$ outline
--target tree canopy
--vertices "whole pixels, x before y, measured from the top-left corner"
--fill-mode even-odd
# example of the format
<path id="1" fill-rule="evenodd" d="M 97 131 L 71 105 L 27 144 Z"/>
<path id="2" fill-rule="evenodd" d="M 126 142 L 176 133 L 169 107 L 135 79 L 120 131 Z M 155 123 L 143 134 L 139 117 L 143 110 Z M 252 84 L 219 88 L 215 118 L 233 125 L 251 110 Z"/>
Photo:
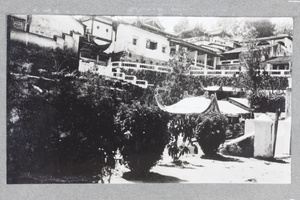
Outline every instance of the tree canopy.
<path id="1" fill-rule="evenodd" d="M 188 18 L 182 18 L 176 25 L 175 24 L 173 29 L 175 33 L 179 33 L 185 30 L 188 30 L 189 28 L 189 22 Z"/>
<path id="2" fill-rule="evenodd" d="M 250 38 L 267 37 L 275 35 L 276 31 L 275 30 L 275 26 L 276 24 L 271 22 L 269 19 L 239 19 L 225 18 L 221 18 L 216 22 L 216 26 L 215 28 L 223 30 L 232 34 L 236 36 L 241 36 L 244 38 Z M 284 29 L 285 28 L 280 28 L 280 30 Z"/>

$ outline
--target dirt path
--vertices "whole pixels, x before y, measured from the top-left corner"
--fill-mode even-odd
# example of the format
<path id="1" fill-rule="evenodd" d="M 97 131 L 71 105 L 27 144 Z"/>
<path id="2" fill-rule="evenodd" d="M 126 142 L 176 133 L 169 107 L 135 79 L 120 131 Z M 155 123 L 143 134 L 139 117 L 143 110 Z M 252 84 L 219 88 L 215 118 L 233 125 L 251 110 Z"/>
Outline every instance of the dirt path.
<path id="1" fill-rule="evenodd" d="M 173 183 L 177 182 L 182 183 L 257 183 L 280 184 L 289 184 L 291 181 L 291 171 L 290 158 L 279 159 L 279 162 L 262 160 L 252 158 L 248 158 L 228 156 L 224 156 L 219 159 L 211 159 L 203 157 L 200 155 L 187 155 L 180 158 L 182 162 L 181 166 L 174 165 L 170 157 L 165 152 L 163 158 L 157 165 L 153 167 L 151 171 L 154 177 L 154 178 L 144 181 L 132 181 L 121 177 L 123 173 L 130 171 L 123 166 L 119 166 L 117 169 L 118 174 L 112 177 L 111 183 L 129 183 L 152 182 Z"/>

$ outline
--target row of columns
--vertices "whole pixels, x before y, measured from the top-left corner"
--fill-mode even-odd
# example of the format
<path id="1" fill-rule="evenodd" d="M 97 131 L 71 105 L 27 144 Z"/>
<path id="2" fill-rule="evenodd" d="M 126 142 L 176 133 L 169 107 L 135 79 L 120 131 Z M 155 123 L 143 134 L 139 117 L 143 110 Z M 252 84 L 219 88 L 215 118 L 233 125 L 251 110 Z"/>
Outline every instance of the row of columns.
<path id="1" fill-rule="evenodd" d="M 194 65 L 197 66 L 198 51 L 195 51 L 194 60 Z M 207 69 L 207 58 L 208 54 L 204 54 L 204 68 Z M 213 62 L 213 68 L 216 69 L 217 61 L 217 57 L 212 58 L 214 59 Z"/>

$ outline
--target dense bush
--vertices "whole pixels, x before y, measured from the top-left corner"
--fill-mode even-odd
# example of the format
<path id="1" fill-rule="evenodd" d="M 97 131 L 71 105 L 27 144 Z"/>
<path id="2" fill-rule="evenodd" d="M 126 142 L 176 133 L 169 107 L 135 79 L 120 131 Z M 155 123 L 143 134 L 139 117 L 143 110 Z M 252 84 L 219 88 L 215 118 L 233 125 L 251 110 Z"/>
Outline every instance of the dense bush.
<path id="1" fill-rule="evenodd" d="M 202 121 L 196 126 L 195 133 L 196 138 L 204 154 L 209 156 L 214 155 L 216 154 L 220 145 L 221 144 L 225 141 L 226 137 L 225 131 L 226 131 L 227 122 L 227 118 L 221 114 L 220 113 L 212 112 L 213 113 L 208 113 L 202 116 Z"/>
<path id="2" fill-rule="evenodd" d="M 245 80 L 247 78 L 242 73 L 239 77 L 233 76 L 229 77 L 211 76 L 191 76 L 184 74 L 180 74 L 178 75 L 162 73 L 152 71 L 127 69 L 125 72 L 126 74 L 135 75 L 139 79 L 146 80 L 157 87 L 163 88 L 167 91 L 161 94 L 165 105 L 169 105 L 177 102 L 183 98 L 184 91 L 191 95 L 198 96 L 204 93 L 203 87 L 211 86 L 215 85 L 220 86 L 225 86 L 237 88 L 243 87 L 243 85 L 247 84 Z M 279 90 L 285 90 L 288 86 L 288 78 L 284 77 L 258 76 L 256 82 L 257 80 L 257 87 L 261 90 L 268 90 L 272 92 Z M 173 84 L 167 84 L 167 82 L 171 82 Z"/>
<path id="3" fill-rule="evenodd" d="M 249 137 L 240 142 L 227 145 L 223 148 L 221 150 L 222 154 L 227 155 L 237 156 L 248 157 L 253 157 L 254 153 L 254 136 L 250 136 L 252 137 Z"/>
<path id="4" fill-rule="evenodd" d="M 77 174 L 86 175 L 94 175 L 101 172 L 101 168 L 108 164 L 105 161 L 107 157 L 112 157 L 119 146 L 121 137 L 118 136 L 114 126 L 114 118 L 117 109 L 113 94 L 115 92 L 108 87 L 103 87 L 101 78 L 96 79 L 89 79 L 87 84 L 82 84 L 82 80 L 75 77 L 67 78 L 62 78 L 58 81 L 49 81 L 47 88 L 40 87 L 40 80 L 28 78 L 28 76 L 23 76 L 17 77 L 8 73 L 8 97 L 7 114 L 8 118 L 7 123 L 7 150 L 8 154 L 7 158 L 8 182 L 17 182 L 21 173 L 61 175 L 73 175 Z M 96 81 L 93 85 L 92 81 Z"/>
<path id="5" fill-rule="evenodd" d="M 57 134 L 60 139 L 58 143 L 60 167 L 61 171 L 65 166 L 69 173 L 90 174 L 95 174 L 101 170 L 106 165 L 105 160 L 108 157 L 112 157 L 119 146 L 120 137 L 116 134 L 114 124 L 114 116 L 116 112 L 116 102 L 113 98 L 113 92 L 108 88 L 101 86 L 102 80 L 100 79 L 94 79 L 88 80 L 88 86 L 87 91 L 83 90 L 83 84 L 77 83 L 78 79 L 72 80 L 61 81 L 61 93 L 55 105 L 59 113 L 58 117 L 59 121 Z"/>
<path id="6" fill-rule="evenodd" d="M 55 140 L 55 133 L 57 125 L 56 117 L 58 112 L 54 105 L 52 97 L 46 93 L 41 94 L 41 93 L 33 87 L 38 82 L 35 80 L 31 80 L 27 77 L 17 78 L 8 74 L 7 79 L 7 141 L 7 166 L 8 182 L 14 181 L 12 178 L 21 174 L 19 173 L 32 171 L 32 173 L 43 172 L 48 170 L 51 171 L 52 163 L 55 162 L 55 148 L 52 142 Z"/>
<path id="7" fill-rule="evenodd" d="M 131 102 L 132 99 L 143 99 L 148 102 L 148 97 L 144 90 L 130 85 L 123 85 L 118 81 L 105 80 L 101 77 L 85 73 L 81 76 L 68 76 L 72 69 L 77 68 L 71 54 L 64 52 L 16 43 L 11 42 L 8 47 L 7 102 L 7 183 L 20 183 L 33 180 L 23 180 L 22 176 L 27 173 L 29 177 L 44 175 L 62 177 L 76 175 L 91 176 L 101 173 L 102 169 L 108 165 L 114 167 L 109 158 L 113 157 L 121 139 L 114 130 L 114 119 L 119 101 Z"/>
<path id="8" fill-rule="evenodd" d="M 53 72 L 59 72 L 63 70 L 66 72 L 71 72 L 78 69 L 79 60 L 77 56 L 69 52 L 64 51 L 60 49 L 55 49 L 43 48 L 32 44 L 26 45 L 22 43 L 13 41 L 9 41 L 8 47 L 9 46 L 7 54 L 9 66 L 9 70 L 12 72 L 18 72 L 16 73 L 22 72 L 29 73 L 32 75 L 42 75 L 47 77 L 51 77 Z"/>
<path id="9" fill-rule="evenodd" d="M 257 93 L 252 94 L 249 96 L 249 100 L 252 108 L 254 108 L 254 112 L 276 112 L 277 109 L 280 109 L 281 112 L 285 111 L 285 94 L 279 94 L 273 93 L 275 94 L 263 92 L 259 92 Z"/>
<path id="10" fill-rule="evenodd" d="M 171 138 L 171 139 L 167 146 L 168 150 L 168 154 L 172 157 L 174 162 L 180 158 L 180 156 L 185 155 L 183 154 L 189 153 L 188 145 L 193 145 L 193 143 L 191 139 L 193 137 L 194 133 L 194 129 L 201 119 L 196 115 L 176 115 L 178 116 L 173 116 L 169 123 L 168 124 L 168 130 L 170 134 Z"/>
<path id="11" fill-rule="evenodd" d="M 131 171 L 135 173 L 138 177 L 146 174 L 156 163 L 160 159 L 165 147 L 169 140 L 169 137 L 167 133 L 167 129 L 168 115 L 162 111 L 157 107 L 145 105 L 141 105 L 139 102 L 135 102 L 131 104 L 122 104 L 119 109 L 119 111 L 115 119 L 115 123 L 117 124 L 119 133 L 124 136 L 123 146 L 121 149 L 121 153 L 125 162 L 126 162 Z"/>

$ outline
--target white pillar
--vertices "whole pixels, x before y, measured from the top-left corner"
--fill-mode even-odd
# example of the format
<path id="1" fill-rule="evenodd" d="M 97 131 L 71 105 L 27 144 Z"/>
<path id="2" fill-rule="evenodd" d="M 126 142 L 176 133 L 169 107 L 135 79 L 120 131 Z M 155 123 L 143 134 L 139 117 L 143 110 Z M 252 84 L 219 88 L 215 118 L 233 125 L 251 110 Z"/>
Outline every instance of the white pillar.
<path id="1" fill-rule="evenodd" d="M 112 63 L 111 58 L 112 57 L 109 57 L 107 64 L 107 65 L 111 65 L 111 61 Z"/>
<path id="2" fill-rule="evenodd" d="M 286 118 L 289 118 L 291 115 L 292 108 L 291 106 L 291 102 L 292 96 L 291 98 L 292 93 L 292 89 L 293 88 L 289 87 L 287 88 L 286 89 L 286 95 L 285 110 Z"/>
<path id="3" fill-rule="evenodd" d="M 204 68 L 207 69 L 207 54 L 204 54 Z"/>
<path id="4" fill-rule="evenodd" d="M 258 118 L 254 120 L 254 129 L 255 133 L 254 142 L 254 157 L 260 157 L 269 158 L 273 157 L 273 147 L 274 137 L 273 132 L 274 126 L 273 122 L 270 118 L 270 117 L 265 114 L 261 114 Z"/>
<path id="5" fill-rule="evenodd" d="M 198 51 L 195 51 L 194 62 L 194 66 L 197 66 L 197 63 Z"/>
<path id="6" fill-rule="evenodd" d="M 179 45 L 177 45 L 175 46 L 176 50 L 176 54 L 179 50 Z"/>
<path id="7" fill-rule="evenodd" d="M 97 65 L 99 60 L 99 55 L 97 54 L 96 61 Z"/>
<path id="8" fill-rule="evenodd" d="M 217 57 L 214 57 L 213 66 L 215 71 L 217 62 Z"/>

